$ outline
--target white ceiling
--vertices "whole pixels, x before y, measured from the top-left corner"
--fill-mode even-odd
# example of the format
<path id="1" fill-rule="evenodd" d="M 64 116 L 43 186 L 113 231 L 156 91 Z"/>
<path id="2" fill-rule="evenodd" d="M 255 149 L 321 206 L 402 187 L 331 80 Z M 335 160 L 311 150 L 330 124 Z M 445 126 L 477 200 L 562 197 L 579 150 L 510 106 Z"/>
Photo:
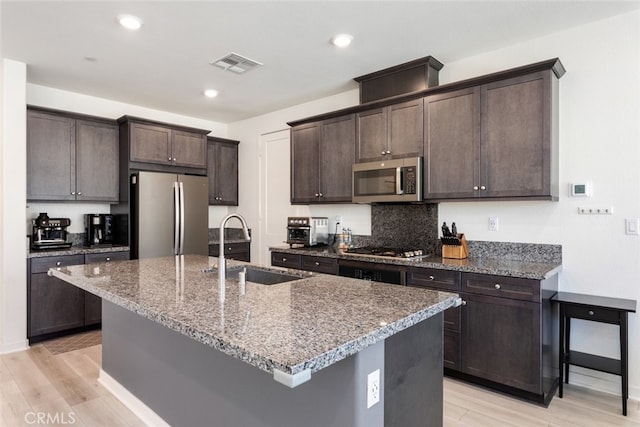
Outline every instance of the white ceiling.
<path id="1" fill-rule="evenodd" d="M 5 1 L 0 2 L 2 57 L 28 63 L 28 82 L 224 123 L 250 117 L 355 88 L 354 77 L 429 55 L 433 56 L 445 64 L 469 56 L 640 8 L 640 1 L 383 1 L 321 1 L 196 2 L 166 1 L 123 2 L 119 1 Z M 263 63 L 263 67 L 238 75 L 210 66 L 209 62 L 233 51 Z M 145 22 L 139 32 L 127 31 L 115 23 L 115 16 L 122 13 L 136 14 Z M 328 42 L 338 32 L 350 32 L 355 38 L 350 48 L 340 50 Z M 220 95 L 212 100 L 201 95 L 205 88 L 216 88 Z"/>

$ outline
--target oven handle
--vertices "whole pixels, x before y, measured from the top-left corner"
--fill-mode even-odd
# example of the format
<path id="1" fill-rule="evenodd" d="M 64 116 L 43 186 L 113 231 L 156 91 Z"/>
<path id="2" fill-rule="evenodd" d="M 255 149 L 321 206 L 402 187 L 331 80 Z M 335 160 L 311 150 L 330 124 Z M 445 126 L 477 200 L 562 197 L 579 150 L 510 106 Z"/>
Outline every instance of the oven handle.
<path id="1" fill-rule="evenodd" d="M 396 181 L 395 179 L 396 185 L 396 194 L 398 195 L 402 195 L 403 193 L 403 185 L 402 181 L 403 175 L 402 167 L 396 167 Z"/>

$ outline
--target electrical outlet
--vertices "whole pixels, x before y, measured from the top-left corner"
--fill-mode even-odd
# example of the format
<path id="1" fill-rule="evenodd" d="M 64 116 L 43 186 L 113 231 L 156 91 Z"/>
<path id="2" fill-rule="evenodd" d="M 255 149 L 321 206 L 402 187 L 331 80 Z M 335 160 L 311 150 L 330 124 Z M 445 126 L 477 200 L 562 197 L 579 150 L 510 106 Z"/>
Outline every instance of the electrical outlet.
<path id="1" fill-rule="evenodd" d="M 591 208 L 583 207 L 579 207 L 578 209 L 578 213 L 580 214 L 591 215 L 611 215 L 615 212 L 613 207 L 589 207 Z"/>
<path id="2" fill-rule="evenodd" d="M 489 217 L 488 220 L 488 230 L 491 231 L 498 231 L 499 227 L 499 221 L 498 217 Z"/>
<path id="3" fill-rule="evenodd" d="M 368 374 L 367 380 L 367 408 L 369 408 L 380 401 L 380 370 L 378 369 Z"/>

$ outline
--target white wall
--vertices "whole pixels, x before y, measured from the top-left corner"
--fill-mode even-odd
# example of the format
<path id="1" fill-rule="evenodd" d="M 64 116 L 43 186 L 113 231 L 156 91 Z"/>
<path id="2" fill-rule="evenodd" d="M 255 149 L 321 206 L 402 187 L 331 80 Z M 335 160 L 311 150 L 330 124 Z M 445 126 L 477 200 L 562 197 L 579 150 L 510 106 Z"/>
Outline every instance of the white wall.
<path id="1" fill-rule="evenodd" d="M 26 238 L 22 228 L 15 225 L 23 223 L 26 194 L 26 114 L 25 108 L 14 108 L 25 104 L 26 67 L 23 63 L 4 59 L 2 63 L 2 147 L 0 157 L 1 164 L 0 193 L 0 219 L 2 232 L 0 240 L 0 353 L 8 352 L 26 348 L 27 344 L 26 335 L 27 314 L 26 307 L 26 255 L 27 251 Z"/>
<path id="2" fill-rule="evenodd" d="M 563 248 L 563 270 L 560 276 L 560 290 L 640 300 L 640 237 L 624 235 L 624 218 L 640 217 L 640 146 L 639 142 L 640 106 L 640 12 L 634 12 L 444 65 L 440 75 L 441 84 L 559 57 L 568 71 L 560 81 L 560 163 L 561 197 L 559 202 L 470 202 L 440 203 L 439 220 L 454 221 L 471 240 L 483 240 L 562 244 Z M 241 140 L 240 149 L 241 176 L 240 189 L 240 210 L 253 225 L 259 222 L 257 183 L 259 176 L 257 143 L 260 135 L 286 128 L 286 122 L 358 104 L 357 90 L 228 125 L 230 138 Z M 619 357 L 617 331 L 613 326 L 574 321 L 572 348 L 612 357 Z M 333 205 L 320 207 L 291 206 L 291 214 L 343 215 L 345 226 L 352 226 L 357 234 L 370 234 L 370 211 L 363 206 Z M 638 315 L 630 314 L 630 394 L 640 400 L 640 330 Z M 620 394 L 620 377 L 572 367 L 572 382 Z M 594 184 L 594 196 L 590 198 L 568 198 L 568 183 L 588 179 Z M 577 215 L 577 206 L 616 208 L 612 216 L 593 216 Z M 488 232 L 487 226 L 488 216 L 499 216 L 500 231 Z"/>

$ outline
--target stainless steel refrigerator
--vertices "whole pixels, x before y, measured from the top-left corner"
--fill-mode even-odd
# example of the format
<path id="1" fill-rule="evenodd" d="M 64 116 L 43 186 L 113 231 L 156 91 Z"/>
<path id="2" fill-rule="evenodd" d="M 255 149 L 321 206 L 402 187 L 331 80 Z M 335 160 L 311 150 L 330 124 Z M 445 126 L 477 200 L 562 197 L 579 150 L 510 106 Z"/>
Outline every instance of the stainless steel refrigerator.
<path id="1" fill-rule="evenodd" d="M 152 172 L 139 172 L 131 176 L 131 247 L 134 258 L 146 258 L 186 254 L 195 254 L 208 255 L 208 177 Z"/>

